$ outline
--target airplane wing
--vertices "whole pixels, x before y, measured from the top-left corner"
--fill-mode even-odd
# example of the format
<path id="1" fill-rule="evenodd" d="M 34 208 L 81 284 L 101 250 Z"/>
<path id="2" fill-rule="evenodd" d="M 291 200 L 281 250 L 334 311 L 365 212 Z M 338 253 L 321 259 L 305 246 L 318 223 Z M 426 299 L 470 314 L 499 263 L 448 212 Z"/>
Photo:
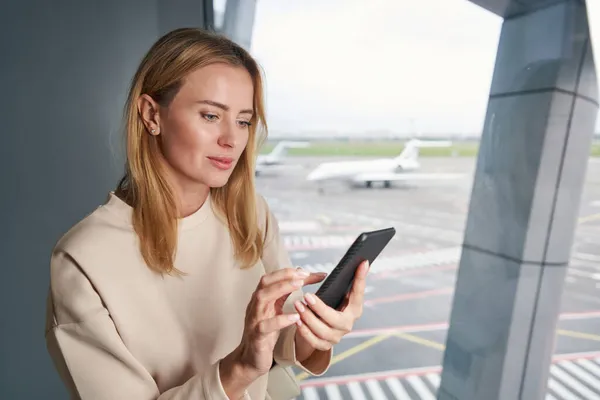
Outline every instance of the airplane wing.
<path id="1" fill-rule="evenodd" d="M 352 178 L 352 181 L 356 183 L 369 182 L 396 181 L 427 180 L 445 180 L 460 179 L 465 177 L 465 174 L 451 173 L 361 173 L 363 174 L 358 174 Z"/>

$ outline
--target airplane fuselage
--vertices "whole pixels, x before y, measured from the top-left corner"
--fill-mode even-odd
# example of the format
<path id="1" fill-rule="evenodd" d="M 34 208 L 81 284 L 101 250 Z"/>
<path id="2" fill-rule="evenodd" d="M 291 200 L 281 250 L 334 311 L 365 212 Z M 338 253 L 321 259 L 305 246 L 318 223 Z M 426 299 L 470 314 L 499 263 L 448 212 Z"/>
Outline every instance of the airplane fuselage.
<path id="1" fill-rule="evenodd" d="M 360 174 L 371 173 L 393 173 L 401 171 L 411 171 L 419 168 L 419 163 L 415 160 L 403 160 L 402 162 L 392 159 L 383 159 L 333 162 L 322 164 L 309 174 L 307 179 L 313 181 L 318 181 L 334 179 L 351 179 Z"/>

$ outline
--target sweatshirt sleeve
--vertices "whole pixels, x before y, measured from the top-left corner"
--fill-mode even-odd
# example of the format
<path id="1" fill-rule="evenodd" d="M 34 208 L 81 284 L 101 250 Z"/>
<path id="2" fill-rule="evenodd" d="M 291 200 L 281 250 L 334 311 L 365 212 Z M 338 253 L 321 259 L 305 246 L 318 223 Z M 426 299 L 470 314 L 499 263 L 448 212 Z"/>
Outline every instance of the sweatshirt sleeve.
<path id="1" fill-rule="evenodd" d="M 67 387 L 72 398 L 79 399 L 109 400 L 122 399 L 149 400 L 182 400 L 186 399 L 209 400 L 229 400 L 221 384 L 219 373 L 219 361 L 212 365 L 202 373 L 194 376 L 180 386 L 174 387 L 161 393 L 154 379 L 144 367 L 130 352 L 122 340 L 102 300 L 87 277 L 74 260 L 65 253 L 59 252 L 53 255 L 51 263 L 51 281 L 47 304 L 46 341 L 48 350 L 61 378 Z M 242 399 L 250 400 L 248 393 Z"/>
<path id="2" fill-rule="evenodd" d="M 274 352 L 274 359 L 276 363 L 284 367 L 295 366 L 313 376 L 322 376 L 328 369 L 331 362 L 333 351 L 332 349 L 327 351 L 315 350 L 312 355 L 301 363 L 296 359 L 295 344 L 296 325 L 295 324 L 282 330 Z M 294 267 L 287 251 L 281 238 L 277 218 L 270 210 L 264 198 L 258 197 L 264 211 L 266 234 L 265 246 L 262 260 L 266 271 L 270 272 L 277 269 Z M 290 295 L 284 306 L 284 311 L 290 313 L 295 311 L 294 302 L 302 298 L 305 293 L 300 289 Z"/>

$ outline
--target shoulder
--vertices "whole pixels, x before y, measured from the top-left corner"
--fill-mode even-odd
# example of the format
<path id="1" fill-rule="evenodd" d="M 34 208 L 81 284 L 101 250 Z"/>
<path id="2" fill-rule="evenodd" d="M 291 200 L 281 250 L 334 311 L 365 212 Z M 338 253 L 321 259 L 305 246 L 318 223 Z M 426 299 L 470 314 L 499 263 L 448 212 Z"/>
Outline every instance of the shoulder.
<path id="1" fill-rule="evenodd" d="M 52 251 L 50 262 L 50 286 L 49 309 L 52 314 L 47 316 L 49 326 L 81 322 L 92 316 L 104 312 L 100 299 L 93 286 L 87 274 L 82 268 L 80 261 L 81 255 L 88 251 L 101 235 L 102 220 L 96 210 L 71 227 L 58 241 Z"/>
<path id="2" fill-rule="evenodd" d="M 257 192 L 255 196 L 256 198 L 257 218 L 260 229 L 264 232 L 266 237 L 270 236 L 274 232 L 278 232 L 278 221 L 276 217 L 272 211 L 269 204 L 267 200 L 264 196 Z"/>
<path id="3" fill-rule="evenodd" d="M 111 245 L 119 240 L 119 236 L 122 236 L 132 232 L 127 225 L 118 223 L 120 222 L 111 216 L 109 211 L 104 208 L 104 206 L 101 206 L 72 226 L 56 243 L 53 250 L 53 254 L 58 253 L 65 253 L 75 257 L 88 253 L 93 253 L 110 249 Z"/>
<path id="4" fill-rule="evenodd" d="M 106 313 L 104 306 L 106 298 L 116 293 L 126 293 L 127 287 L 131 288 L 132 282 L 138 282 L 151 272 L 146 268 L 139 252 L 137 237 L 125 213 L 117 213 L 105 204 L 99 207 L 74 225 L 58 240 L 51 253 L 50 266 L 50 290 L 57 324 L 82 321 L 100 313 Z"/>
<path id="5" fill-rule="evenodd" d="M 270 212 L 269 206 L 264 196 L 262 195 L 258 192 L 256 192 L 255 197 L 257 216 L 259 223 L 265 222 L 268 219 Z"/>

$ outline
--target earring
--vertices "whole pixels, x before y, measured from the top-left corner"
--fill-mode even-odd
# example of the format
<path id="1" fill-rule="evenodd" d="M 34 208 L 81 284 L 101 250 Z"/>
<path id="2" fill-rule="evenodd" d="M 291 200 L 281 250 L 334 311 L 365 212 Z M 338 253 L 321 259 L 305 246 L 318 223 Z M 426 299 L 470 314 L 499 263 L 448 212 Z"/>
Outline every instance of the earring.
<path id="1" fill-rule="evenodd" d="M 156 129 L 152 129 L 151 132 L 152 135 L 156 135 L 157 133 L 156 134 Z"/>

